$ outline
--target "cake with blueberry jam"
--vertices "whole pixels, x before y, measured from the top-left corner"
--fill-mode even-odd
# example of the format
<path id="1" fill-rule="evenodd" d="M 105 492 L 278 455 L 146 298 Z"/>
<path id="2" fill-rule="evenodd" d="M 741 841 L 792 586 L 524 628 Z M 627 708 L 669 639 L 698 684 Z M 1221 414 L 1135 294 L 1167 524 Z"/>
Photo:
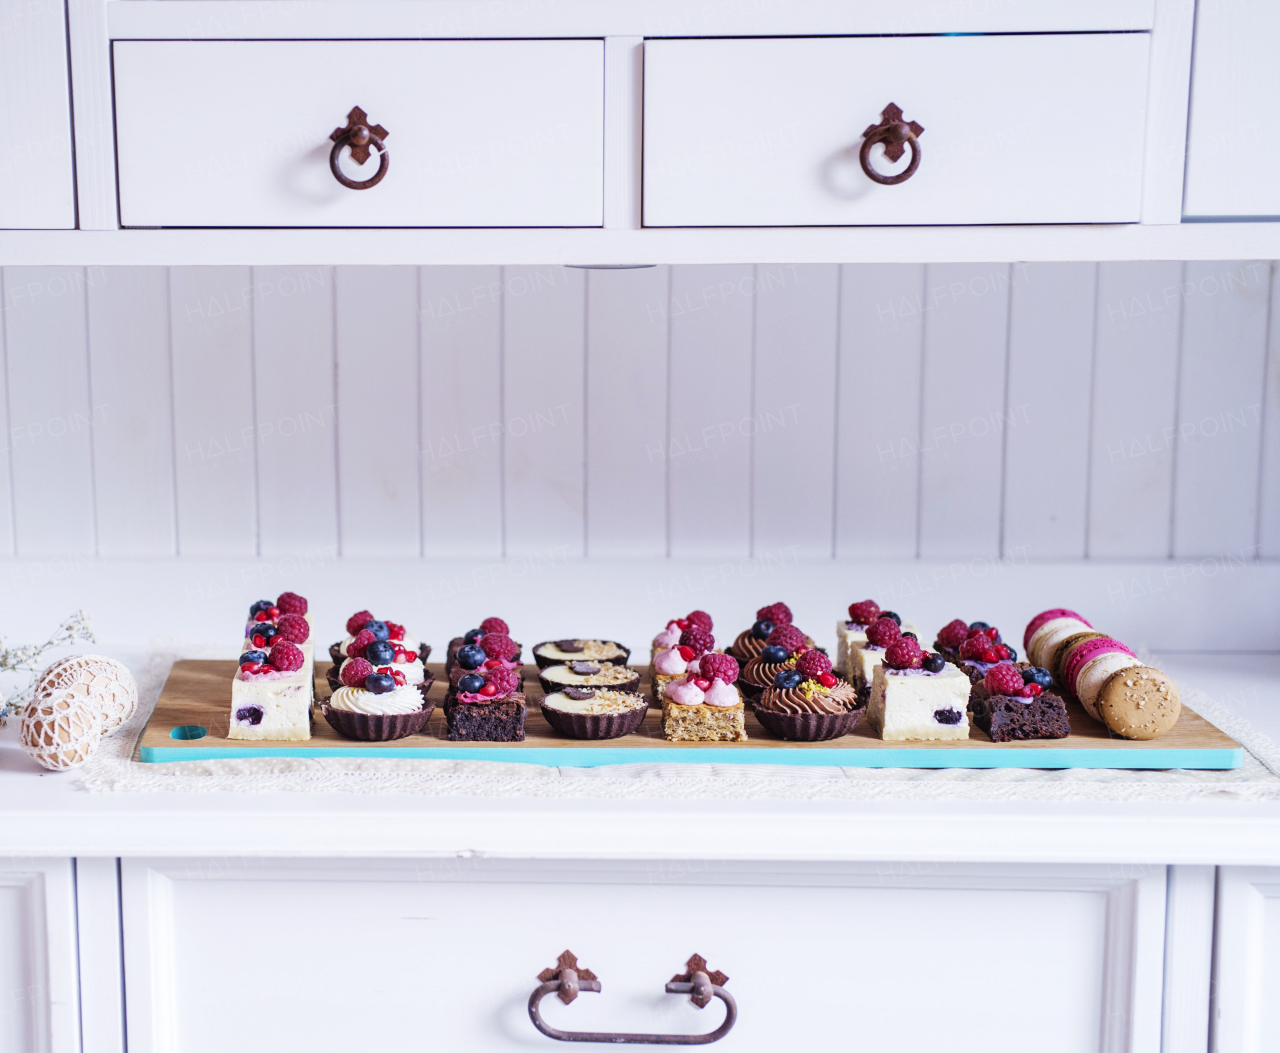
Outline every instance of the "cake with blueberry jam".
<path id="1" fill-rule="evenodd" d="M 734 656 L 711 653 L 703 657 L 699 675 L 688 675 L 667 683 L 663 689 L 663 735 L 669 741 L 746 741 L 745 706 L 735 682 L 738 674 L 738 663 Z"/>
<path id="2" fill-rule="evenodd" d="M 366 657 L 353 657 L 343 663 L 339 683 L 320 707 L 330 727 L 345 737 L 365 741 L 388 741 L 420 733 L 426 724 L 435 706 L 427 698 L 431 678 L 413 683 L 408 680 L 404 671 L 394 666 L 375 667 Z"/>
<path id="3" fill-rule="evenodd" d="M 500 666 L 466 673 L 458 680 L 455 691 L 445 702 L 447 736 L 450 741 L 487 741 L 506 742 L 523 741 L 527 702 L 521 690 L 521 679 L 517 671 Z"/>
<path id="4" fill-rule="evenodd" d="M 650 666 L 651 686 L 655 703 L 660 704 L 663 689 L 667 683 L 688 675 L 699 675 L 701 657 L 715 651 L 715 639 L 710 631 L 697 624 L 692 624 L 682 631 L 675 646 L 661 650 L 653 658 Z"/>
<path id="5" fill-rule="evenodd" d="M 848 609 L 849 616 L 847 620 L 839 620 L 836 625 L 837 649 L 835 669 L 856 686 L 859 682 L 856 653 L 867 646 L 867 629 L 883 616 L 896 622 L 903 631 L 918 635 L 914 627 L 908 624 L 904 629 L 899 615 L 892 611 L 883 611 L 876 601 L 868 599 L 851 604 Z"/>
<path id="6" fill-rule="evenodd" d="M 508 624 L 502 619 L 498 617 L 488 617 L 483 620 L 477 628 L 470 629 L 462 636 L 451 639 L 446 651 L 445 662 L 445 672 L 451 672 L 458 652 L 467 645 L 477 644 L 481 637 L 490 632 L 510 636 L 510 630 Z M 517 643 L 516 661 L 519 661 L 522 646 Z"/>
<path id="7" fill-rule="evenodd" d="M 851 685 L 836 676 L 827 654 L 808 648 L 796 658 L 792 668 L 782 668 L 775 675 L 773 683 L 763 691 L 753 707 L 756 717 L 769 732 L 789 741 L 823 741 L 839 737 L 851 731 L 865 711 Z"/>
<path id="8" fill-rule="evenodd" d="M 874 668 L 867 713 L 870 726 L 886 741 L 964 740 L 969 737 L 968 705 L 971 686 L 967 675 L 940 655 L 923 652 L 914 636 L 902 636 L 884 649 L 883 661 Z"/>
<path id="9" fill-rule="evenodd" d="M 934 642 L 935 651 L 966 673 L 972 683 L 980 682 L 991 668 L 999 664 L 1009 664 L 1018 661 L 1018 651 L 1003 641 L 998 629 L 982 621 L 967 623 L 960 619 L 955 619 L 940 630 Z"/>
<path id="10" fill-rule="evenodd" d="M 1052 691 L 1053 681 L 1051 674 L 1043 668 L 1029 666 L 1021 671 L 1013 664 L 993 664 L 984 677 L 974 683 L 971 690 L 969 706 L 975 724 L 995 742 L 1066 738 L 1070 732 L 1069 720 L 1063 699 Z"/>
<path id="11" fill-rule="evenodd" d="M 313 674 L 301 648 L 289 640 L 276 637 L 268 650 L 252 648 L 241 653 L 237 670 L 233 679 L 228 739 L 251 740 L 298 741 L 310 739 Z"/>
<path id="12" fill-rule="evenodd" d="M 775 626 L 765 642 L 765 646 L 756 657 L 747 662 L 742 671 L 739 683 L 744 695 L 751 700 L 758 698 L 766 689 L 772 687 L 778 674 L 783 671 L 794 671 L 798 657 L 813 649 L 808 637 L 793 624 L 786 623 Z"/>
<path id="13" fill-rule="evenodd" d="M 541 713 L 553 729 L 565 736 L 577 739 L 595 740 L 617 738 L 634 732 L 640 727 L 648 710 L 648 701 L 639 693 L 602 689 L 567 687 L 562 691 L 546 695 L 540 702 Z"/>
<path id="14" fill-rule="evenodd" d="M 546 641 L 535 646 L 532 652 L 537 666 L 541 669 L 576 661 L 585 661 L 621 665 L 625 666 L 630 656 L 630 649 L 614 641 L 595 639 L 568 638 L 554 641 Z"/>
<path id="15" fill-rule="evenodd" d="M 334 663 L 327 675 L 330 684 L 335 690 L 341 685 L 343 670 L 346 664 L 356 659 L 366 660 L 378 670 L 388 666 L 401 673 L 409 685 L 429 683 L 431 679 L 424 666 L 431 647 L 421 643 L 400 624 L 372 618 L 370 611 L 360 611 L 347 620 L 346 627 L 348 635 L 343 641 L 330 646 L 330 655 Z"/>
<path id="16" fill-rule="evenodd" d="M 670 620 L 662 632 L 656 635 L 651 642 L 650 658 L 652 662 L 659 652 L 676 647 L 679 643 L 681 634 L 694 625 L 710 634 L 713 630 L 713 622 L 710 615 L 700 610 L 695 610 L 683 618 Z"/>

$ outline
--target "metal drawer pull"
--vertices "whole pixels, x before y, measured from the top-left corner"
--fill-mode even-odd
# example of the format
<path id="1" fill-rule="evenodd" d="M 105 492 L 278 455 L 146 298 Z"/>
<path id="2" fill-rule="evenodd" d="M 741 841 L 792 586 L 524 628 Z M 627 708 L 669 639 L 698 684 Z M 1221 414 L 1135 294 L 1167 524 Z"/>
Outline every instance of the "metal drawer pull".
<path id="1" fill-rule="evenodd" d="M 389 154 L 383 141 L 389 134 L 381 125 L 369 125 L 367 115 L 360 107 L 356 106 L 349 112 L 347 125 L 334 130 L 330 137 L 334 143 L 330 155 L 330 168 L 336 180 L 348 189 L 363 190 L 375 186 L 384 178 L 389 166 Z M 339 169 L 339 157 L 344 146 L 350 148 L 352 158 L 361 166 L 369 159 L 371 145 L 380 153 L 379 169 L 371 178 L 361 181 L 352 180 Z"/>
<path id="2" fill-rule="evenodd" d="M 874 181 L 883 185 L 896 185 L 909 179 L 918 168 L 921 156 L 918 138 L 925 129 L 914 121 L 904 123 L 902 110 L 891 102 L 882 112 L 881 123 L 869 126 L 863 133 L 864 138 L 859 155 L 861 166 L 865 174 Z M 903 156 L 904 142 L 911 152 L 911 159 L 907 169 L 895 175 L 883 175 L 874 170 L 870 162 L 870 150 L 877 141 L 883 143 L 885 156 L 891 161 L 896 162 Z"/>
<path id="3" fill-rule="evenodd" d="M 563 1003 L 569 1004 L 582 992 L 600 992 L 601 986 L 594 973 L 578 965 L 576 956 L 566 949 L 559 957 L 556 967 L 544 970 L 538 977 L 543 983 L 529 996 L 528 1011 L 534 1026 L 543 1034 L 555 1040 L 578 1042 L 599 1042 L 620 1044 L 699 1045 L 717 1041 L 729 1032 L 736 1021 L 737 1009 L 734 998 L 723 988 L 729 978 L 719 971 L 708 972 L 706 960 L 695 954 L 688 960 L 685 973 L 676 975 L 666 986 L 666 993 L 689 994 L 694 1005 L 702 1009 L 715 997 L 724 1002 L 726 1009 L 725 1020 L 713 1032 L 697 1035 L 681 1035 L 564 1031 L 548 1026 L 541 1017 L 538 1005 L 545 996 L 554 992 Z"/>

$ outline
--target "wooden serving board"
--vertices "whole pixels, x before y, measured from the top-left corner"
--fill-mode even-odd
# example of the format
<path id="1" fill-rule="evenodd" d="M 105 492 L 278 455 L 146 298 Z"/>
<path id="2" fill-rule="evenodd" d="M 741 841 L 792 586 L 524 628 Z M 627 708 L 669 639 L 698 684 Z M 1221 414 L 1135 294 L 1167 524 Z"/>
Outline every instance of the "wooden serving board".
<path id="1" fill-rule="evenodd" d="M 152 717 L 139 740 L 138 757 L 143 763 L 259 757 L 338 757 L 379 756 L 412 759 L 488 760 L 572 767 L 643 763 L 705 763 L 934 768 L 998 768 L 1230 769 L 1242 765 L 1242 746 L 1184 705 L 1178 725 L 1160 739 L 1142 742 L 1115 737 L 1074 703 L 1067 703 L 1072 731 L 1066 739 L 995 744 L 975 726 L 968 741 L 898 743 L 878 740 L 863 719 L 851 735 L 821 743 L 793 743 L 775 739 L 747 711 L 747 741 L 739 743 L 668 742 L 662 737 L 660 712 L 651 708 L 640 731 L 623 738 L 600 741 L 571 740 L 550 729 L 537 706 L 542 694 L 533 667 L 525 668 L 525 688 L 529 706 L 523 743 L 454 743 L 445 738 L 443 665 L 428 666 L 437 676 L 429 694 L 438 704 L 423 734 L 388 742 L 359 742 L 340 737 L 317 711 L 311 739 L 305 742 L 249 742 L 227 739 L 231 681 L 236 662 L 183 660 L 175 663 Z M 330 693 L 324 673 L 330 663 L 317 663 L 316 695 L 319 700 Z M 641 689 L 648 692 L 647 668 L 641 668 Z"/>

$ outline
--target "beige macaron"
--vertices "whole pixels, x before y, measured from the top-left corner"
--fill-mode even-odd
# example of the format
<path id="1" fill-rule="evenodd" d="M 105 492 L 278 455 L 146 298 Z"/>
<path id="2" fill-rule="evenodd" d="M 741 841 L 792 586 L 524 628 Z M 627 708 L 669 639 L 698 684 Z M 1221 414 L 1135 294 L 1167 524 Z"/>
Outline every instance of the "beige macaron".
<path id="1" fill-rule="evenodd" d="M 1108 680 L 1098 695 L 1097 708 L 1102 720 L 1110 730 L 1123 737 L 1136 740 L 1149 740 L 1164 734 L 1177 723 L 1181 710 L 1180 695 L 1176 685 L 1164 673 L 1149 667 L 1142 666 L 1119 671 Z"/>

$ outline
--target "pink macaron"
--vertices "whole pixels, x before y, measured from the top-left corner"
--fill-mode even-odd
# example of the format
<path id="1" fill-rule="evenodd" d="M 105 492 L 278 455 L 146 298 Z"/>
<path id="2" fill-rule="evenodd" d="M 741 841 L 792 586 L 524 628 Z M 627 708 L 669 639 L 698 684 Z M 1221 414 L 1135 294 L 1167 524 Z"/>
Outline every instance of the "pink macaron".
<path id="1" fill-rule="evenodd" d="M 1074 618 L 1091 628 L 1093 627 L 1076 612 L 1066 609 L 1051 609 L 1043 612 L 1034 617 L 1028 624 L 1024 633 L 1023 642 L 1023 652 L 1027 652 L 1030 640 L 1036 631 L 1049 621 L 1066 617 Z"/>
<path id="2" fill-rule="evenodd" d="M 1133 656 L 1133 652 L 1124 644 L 1112 638 L 1104 637 L 1088 640 L 1076 647 L 1068 657 L 1063 670 L 1065 682 L 1072 694 L 1076 694 L 1076 679 L 1082 669 L 1092 660 L 1106 654 L 1119 653 Z"/>

